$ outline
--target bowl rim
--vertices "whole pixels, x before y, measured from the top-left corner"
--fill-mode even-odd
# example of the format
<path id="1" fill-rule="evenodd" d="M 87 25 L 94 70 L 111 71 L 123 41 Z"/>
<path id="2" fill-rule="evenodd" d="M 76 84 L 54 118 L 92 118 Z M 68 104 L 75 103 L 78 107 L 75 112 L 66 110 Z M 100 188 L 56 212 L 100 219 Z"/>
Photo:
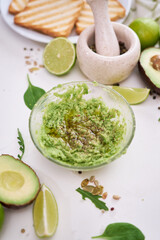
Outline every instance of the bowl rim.
<path id="1" fill-rule="evenodd" d="M 79 46 L 80 42 L 83 43 L 83 47 L 85 51 L 85 52 L 89 52 L 94 58 L 97 57 L 101 60 L 113 61 L 113 57 L 118 61 L 120 59 L 126 58 L 126 54 L 129 58 L 134 52 L 139 50 L 139 55 L 140 53 L 140 42 L 137 35 L 136 34 L 132 29 L 125 25 L 120 23 L 114 22 L 112 22 L 113 27 L 116 34 L 120 30 L 118 29 L 122 29 L 125 31 L 130 35 L 130 48 L 124 53 L 120 55 L 115 56 L 104 56 L 99 54 L 95 52 L 88 46 L 88 42 L 90 38 L 94 36 L 95 26 L 94 24 L 90 26 L 87 27 L 81 34 L 77 42 L 77 49 L 79 49 Z M 125 36 L 126 32 L 124 35 Z"/>
<path id="2" fill-rule="evenodd" d="M 52 88 L 41 96 L 40 98 L 34 106 L 32 110 L 31 111 L 29 118 L 29 130 L 30 136 L 34 145 L 37 149 L 42 155 L 43 156 L 54 163 L 65 168 L 76 171 L 83 171 L 94 170 L 102 167 L 119 158 L 124 153 L 125 153 L 129 146 L 132 141 L 135 134 L 136 125 L 136 121 L 134 113 L 130 105 L 124 97 L 116 91 L 109 86 L 103 85 L 105 84 L 98 83 L 94 81 L 89 81 L 85 80 L 83 81 L 72 81 L 65 83 L 59 84 Z M 108 90 L 108 91 L 112 92 L 117 95 L 123 100 L 130 111 L 131 112 L 132 126 L 132 132 L 130 137 L 128 141 L 119 152 L 107 159 L 109 159 L 109 162 L 103 162 L 99 164 L 95 165 L 87 166 L 75 166 L 64 163 L 45 155 L 41 149 L 36 143 L 32 134 L 31 127 L 31 123 L 33 114 L 38 105 L 39 101 L 40 102 L 47 97 L 50 93 L 56 89 L 60 88 L 60 87 L 72 84 L 84 84 L 82 83 L 91 84 L 97 86 L 97 85 Z"/>

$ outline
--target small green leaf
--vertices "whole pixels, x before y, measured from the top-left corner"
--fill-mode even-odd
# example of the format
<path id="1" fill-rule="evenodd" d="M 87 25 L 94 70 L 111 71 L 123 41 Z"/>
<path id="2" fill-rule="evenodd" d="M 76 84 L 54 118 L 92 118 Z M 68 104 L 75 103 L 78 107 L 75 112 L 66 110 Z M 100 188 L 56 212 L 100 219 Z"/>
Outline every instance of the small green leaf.
<path id="1" fill-rule="evenodd" d="M 82 195 L 82 199 L 86 200 L 85 199 L 87 198 L 91 200 L 97 208 L 102 209 L 106 211 L 108 211 L 108 208 L 103 201 L 102 201 L 98 199 L 102 197 L 99 195 L 94 195 L 80 188 L 77 188 L 76 191 L 80 193 Z"/>
<path id="2" fill-rule="evenodd" d="M 136 227 L 133 225 L 129 223 L 115 223 L 108 225 L 105 230 L 103 234 L 102 235 L 91 237 L 94 238 L 101 238 L 111 240 L 144 240 L 145 238 L 145 237 L 141 231 Z"/>
<path id="3" fill-rule="evenodd" d="M 28 88 L 25 93 L 24 96 L 24 101 L 27 107 L 32 110 L 32 108 L 33 108 L 35 104 L 39 99 L 45 92 L 43 89 L 32 85 L 30 81 L 29 77 L 27 74 L 28 82 Z"/>
<path id="4" fill-rule="evenodd" d="M 22 155 L 18 154 L 18 158 L 21 160 L 23 156 L 25 151 L 25 147 L 23 138 L 21 133 L 19 129 L 17 129 L 18 133 L 18 138 L 17 136 L 19 146 L 20 146 L 19 150 L 23 153 L 20 154 Z"/>

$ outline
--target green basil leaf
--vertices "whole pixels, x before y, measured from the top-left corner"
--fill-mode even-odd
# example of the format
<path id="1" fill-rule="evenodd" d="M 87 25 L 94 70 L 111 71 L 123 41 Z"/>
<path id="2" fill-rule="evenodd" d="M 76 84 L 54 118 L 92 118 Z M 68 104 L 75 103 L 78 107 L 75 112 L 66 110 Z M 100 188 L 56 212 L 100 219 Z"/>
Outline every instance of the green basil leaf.
<path id="1" fill-rule="evenodd" d="M 77 188 L 76 191 L 80 193 L 82 195 L 82 199 L 86 200 L 85 199 L 87 198 L 91 200 L 97 208 L 102 209 L 106 211 L 108 210 L 108 208 L 103 201 L 102 201 L 98 199 L 102 197 L 99 195 L 94 195 L 80 188 Z"/>
<path id="2" fill-rule="evenodd" d="M 31 108 L 33 108 L 35 104 L 39 99 L 45 92 L 43 89 L 32 85 L 30 81 L 29 77 L 27 74 L 28 82 L 28 88 L 25 93 L 24 96 L 24 101 L 27 107 L 31 110 L 33 109 Z"/>
<path id="3" fill-rule="evenodd" d="M 129 223 L 114 223 L 109 225 L 108 225 L 105 230 L 103 234 L 102 235 L 91 237 L 94 238 L 101 238 L 111 240 L 144 240 L 145 238 L 145 237 L 141 231 L 135 226 Z"/>

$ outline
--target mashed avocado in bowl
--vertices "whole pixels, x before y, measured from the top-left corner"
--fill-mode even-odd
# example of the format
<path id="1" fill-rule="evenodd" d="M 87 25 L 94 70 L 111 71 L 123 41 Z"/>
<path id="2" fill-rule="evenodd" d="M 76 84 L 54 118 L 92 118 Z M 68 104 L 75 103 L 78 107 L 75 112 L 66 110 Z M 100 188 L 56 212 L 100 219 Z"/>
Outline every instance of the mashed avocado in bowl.
<path id="1" fill-rule="evenodd" d="M 29 123 L 31 137 L 35 145 L 38 149 L 45 157 L 58 164 L 75 170 L 87 170 L 100 167 L 112 161 L 120 156 L 125 152 L 131 141 L 134 135 L 135 127 L 135 120 L 133 112 L 131 108 L 124 98 L 112 89 L 103 85 L 91 82 L 72 82 L 55 87 L 41 97 L 34 107 L 31 113 Z"/>

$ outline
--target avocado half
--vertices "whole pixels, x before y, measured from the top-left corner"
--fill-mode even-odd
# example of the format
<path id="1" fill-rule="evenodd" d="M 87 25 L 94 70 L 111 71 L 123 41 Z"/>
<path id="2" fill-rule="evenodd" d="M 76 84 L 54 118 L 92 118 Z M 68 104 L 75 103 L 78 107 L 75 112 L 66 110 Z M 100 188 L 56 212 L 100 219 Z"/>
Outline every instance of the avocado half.
<path id="1" fill-rule="evenodd" d="M 157 93 L 160 94 L 160 49 L 152 47 L 153 48 L 148 48 L 142 51 L 139 61 L 138 66 L 141 77 L 145 80 L 149 87 Z"/>
<path id="2" fill-rule="evenodd" d="M 9 155 L 1 155 L 0 158 L 0 203 L 6 207 L 11 208 L 18 208 L 26 206 L 33 202 L 37 195 L 40 190 L 40 184 L 38 176 L 36 174 L 33 169 L 23 162 Z"/>

